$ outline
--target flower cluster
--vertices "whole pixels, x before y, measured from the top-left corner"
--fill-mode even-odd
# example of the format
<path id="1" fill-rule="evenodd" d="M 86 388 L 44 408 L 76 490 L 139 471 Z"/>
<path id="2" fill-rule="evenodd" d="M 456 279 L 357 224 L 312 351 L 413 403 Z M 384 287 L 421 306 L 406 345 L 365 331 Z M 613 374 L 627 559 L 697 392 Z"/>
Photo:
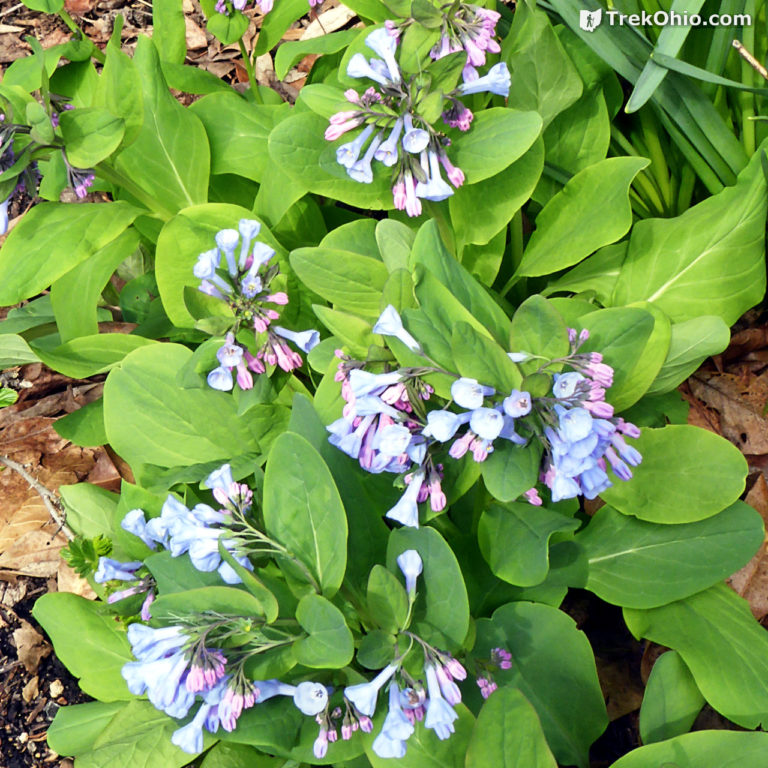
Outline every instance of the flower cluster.
<path id="1" fill-rule="evenodd" d="M 613 483 L 606 472 L 608 464 L 617 478 L 627 480 L 633 476 L 629 467 L 640 464 L 640 453 L 623 439 L 639 437 L 639 428 L 613 416 L 613 407 L 605 401 L 606 388 L 612 385 L 613 372 L 598 352 L 580 353 L 579 349 L 589 336 L 588 331 L 570 331 L 571 351 L 567 357 L 545 361 L 537 373 L 545 374 L 551 365 L 571 367 L 571 372 L 553 374 L 551 396 L 533 398 L 528 391 L 513 390 L 504 394 L 472 378 L 456 376 L 450 388 L 451 402 L 427 410 L 426 403 L 433 404 L 433 390 L 421 377 L 441 369 L 430 365 L 375 373 L 364 370 L 364 365 L 336 351 L 341 360 L 336 377 L 345 403 L 342 417 L 327 427 L 331 443 L 355 459 L 369 472 L 392 472 L 402 475 L 407 490 L 386 516 L 407 526 L 418 527 L 418 504 L 429 498 L 434 512 L 444 509 L 447 501 L 441 487 L 442 465 L 437 459 L 448 442 L 447 458 L 458 460 L 470 451 L 475 461 L 483 462 L 501 438 L 523 447 L 535 439 L 545 447 L 540 479 L 550 490 L 553 502 L 582 495 L 591 500 Z M 373 328 L 374 333 L 395 337 L 410 349 L 426 358 L 419 344 L 404 327 L 396 310 L 388 305 Z M 530 504 L 539 505 L 543 502 L 534 486 L 524 494 Z M 536 358 L 524 352 L 507 353 L 513 362 L 520 363 Z"/>
<path id="2" fill-rule="evenodd" d="M 319 333 L 314 330 L 298 332 L 271 324 L 280 317 L 278 307 L 286 305 L 289 300 L 285 291 L 270 291 L 270 286 L 279 273 L 279 266 L 269 264 L 275 254 L 275 250 L 262 242 L 254 240 L 262 227 L 257 220 L 241 219 L 237 229 L 223 229 L 215 235 L 216 247 L 200 254 L 194 268 L 194 275 L 201 280 L 199 291 L 227 302 L 235 316 L 232 328 L 216 354 L 219 365 L 208 374 L 206 383 L 213 388 L 222 391 L 232 391 L 235 381 L 242 390 L 253 388 L 252 373 L 260 374 L 266 372 L 266 366 L 278 366 L 286 372 L 302 366 L 302 356 L 288 345 L 289 341 L 306 354 L 319 342 Z M 253 329 L 258 350 L 254 356 L 244 344 L 237 342 L 237 334 L 243 323 Z"/>
<path id="3" fill-rule="evenodd" d="M 9 224 L 9 215 L 8 211 L 11 201 L 26 190 L 31 195 L 36 194 L 39 177 L 36 162 L 31 162 L 17 178 L 10 190 L 6 190 L 6 198 L 0 200 L 0 236 L 7 232 Z M 13 149 L 13 143 L 17 133 L 29 133 L 29 127 L 16 124 L 6 118 L 5 113 L 0 113 L 0 174 L 11 168 L 18 159 Z"/>
<path id="4" fill-rule="evenodd" d="M 467 57 L 462 79 L 467 83 L 477 80 L 479 76 L 476 68 L 485 65 L 487 53 L 495 54 L 500 52 L 500 46 L 494 37 L 496 24 L 501 16 L 498 12 L 470 4 L 460 3 L 451 7 L 451 13 L 445 15 L 441 29 L 441 38 L 429 53 L 435 61 L 458 51 L 465 51 Z"/>
<path id="5" fill-rule="evenodd" d="M 110 592 L 106 602 L 114 603 L 132 596 L 140 594 L 146 594 L 140 610 L 141 619 L 147 621 L 151 618 L 150 607 L 154 599 L 154 581 L 150 576 L 145 574 L 139 575 L 139 571 L 145 566 L 142 561 L 122 562 L 105 556 L 101 556 L 93 578 L 96 583 L 107 584 L 111 582 L 132 582 L 131 586 L 115 591 Z"/>
<path id="6" fill-rule="evenodd" d="M 128 638 L 136 661 L 126 663 L 122 668 L 122 675 L 133 695 L 147 694 L 148 699 L 156 708 L 177 719 L 187 717 L 199 695 L 203 699 L 191 722 L 172 733 L 172 742 L 187 753 L 200 753 L 203 748 L 203 729 L 215 734 L 220 726 L 231 733 L 244 710 L 278 695 L 290 696 L 299 710 L 308 715 L 314 715 L 327 708 L 328 690 L 319 683 L 303 682 L 296 686 L 285 684 L 277 680 L 256 681 L 247 679 L 243 672 L 243 662 L 249 654 L 235 649 L 224 650 L 207 646 L 211 635 L 223 642 L 243 631 L 243 620 L 197 615 L 184 625 L 153 628 L 140 623 L 131 624 L 128 629 Z"/>
<path id="7" fill-rule="evenodd" d="M 445 150 L 451 142 L 443 133 L 435 129 L 419 112 L 419 105 L 426 95 L 415 77 L 405 78 L 396 59 L 399 31 L 394 24 L 389 23 L 367 35 L 366 45 L 380 57 L 368 59 L 361 52 L 351 56 L 346 72 L 352 78 L 366 78 L 376 83 L 378 88 L 370 87 L 361 95 L 352 88 L 344 94 L 354 108 L 334 114 L 324 135 L 327 140 L 334 141 L 350 130 L 364 128 L 355 139 L 336 148 L 336 161 L 344 167 L 350 178 L 362 183 L 373 183 L 372 160 L 376 160 L 386 167 L 393 169 L 392 190 L 395 208 L 406 211 L 409 216 L 419 216 L 422 210 L 421 200 L 440 201 L 450 197 L 465 180 L 464 173 L 451 163 Z M 472 112 L 458 100 L 460 96 L 487 91 L 506 96 L 509 90 L 510 78 L 506 64 L 496 64 L 485 76 L 462 84 L 444 97 L 449 104 L 442 117 L 447 124 L 467 131 L 472 118 Z M 450 185 L 442 177 L 441 166 L 446 172 Z"/>
<path id="8" fill-rule="evenodd" d="M 186 553 L 197 570 L 205 572 L 216 570 L 224 581 L 229 584 L 241 583 L 240 578 L 228 562 L 223 562 L 219 550 L 220 538 L 224 547 L 244 567 L 252 571 L 253 566 L 247 556 L 239 550 L 237 536 L 232 530 L 233 524 L 242 519 L 251 507 L 252 492 L 246 485 L 237 483 L 233 480 L 229 464 L 225 464 L 206 478 L 205 482 L 222 508 L 217 510 L 206 504 L 200 503 L 190 509 L 170 494 L 163 505 L 160 516 L 147 521 L 141 508 L 128 511 L 121 523 L 123 529 L 142 539 L 149 548 L 154 550 L 159 545 L 170 551 L 174 558 Z M 136 563 L 121 564 L 124 571 Z M 109 578 L 122 578 L 111 574 L 115 571 L 109 571 Z"/>

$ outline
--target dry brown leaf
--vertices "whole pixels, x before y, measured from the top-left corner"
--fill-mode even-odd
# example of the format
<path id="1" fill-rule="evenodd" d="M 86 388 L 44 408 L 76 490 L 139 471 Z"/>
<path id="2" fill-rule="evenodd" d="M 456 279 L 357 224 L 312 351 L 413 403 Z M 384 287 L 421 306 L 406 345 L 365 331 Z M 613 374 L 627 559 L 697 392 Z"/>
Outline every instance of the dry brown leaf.
<path id="1" fill-rule="evenodd" d="M 51 652 L 52 648 L 42 635 L 30 624 L 21 618 L 21 627 L 13 631 L 13 641 L 17 651 L 17 658 L 31 675 L 36 673 L 41 659 L 47 657 Z"/>
<path id="2" fill-rule="evenodd" d="M 197 50 L 207 48 L 208 43 L 205 33 L 196 22 L 189 17 L 185 15 L 186 37 L 187 48 L 190 50 Z"/>
<path id="3" fill-rule="evenodd" d="M 39 696 L 39 680 L 37 676 L 34 676 L 26 683 L 22 690 L 22 697 L 25 702 L 29 703 Z"/>
<path id="4" fill-rule="evenodd" d="M 63 559 L 59 560 L 57 575 L 57 591 L 73 593 L 90 600 L 96 599 L 97 596 L 88 581 L 81 577 L 71 568 L 67 564 Z"/>
<path id="5" fill-rule="evenodd" d="M 356 12 L 343 5 L 338 6 L 322 12 L 308 26 L 299 39 L 304 40 L 322 36 L 323 35 L 337 30 L 344 26 L 352 19 L 356 16 Z"/>
<path id="6" fill-rule="evenodd" d="M 747 600 L 756 619 L 760 622 L 768 613 L 768 550 L 765 540 L 758 551 L 746 565 L 728 579 L 728 583 L 736 592 Z M 764 524 L 768 525 L 768 484 L 763 474 L 758 472 L 756 481 L 744 500 L 758 511 L 763 518 Z"/>
<path id="7" fill-rule="evenodd" d="M 272 56 L 268 53 L 266 53 L 257 57 L 255 63 L 255 76 L 258 83 L 265 86 L 269 87 L 274 79 L 274 66 Z"/>
<path id="8" fill-rule="evenodd" d="M 638 709 L 642 702 L 644 691 L 643 687 L 635 675 L 630 658 L 606 659 L 596 655 L 595 659 L 601 688 L 606 702 L 606 706 L 609 718 L 612 721 Z"/>
<path id="9" fill-rule="evenodd" d="M 85 479 L 89 483 L 114 492 L 119 492 L 122 480 L 121 476 L 109 455 L 103 448 L 96 449 L 96 463 L 90 471 Z"/>
<path id="10" fill-rule="evenodd" d="M 761 378 L 752 376 L 745 382 L 732 374 L 727 373 L 721 374 L 701 371 L 689 380 L 691 390 L 694 396 L 719 413 L 721 433 L 745 453 L 752 454 L 768 454 L 768 420 L 763 414 L 766 402 L 765 383 Z"/>

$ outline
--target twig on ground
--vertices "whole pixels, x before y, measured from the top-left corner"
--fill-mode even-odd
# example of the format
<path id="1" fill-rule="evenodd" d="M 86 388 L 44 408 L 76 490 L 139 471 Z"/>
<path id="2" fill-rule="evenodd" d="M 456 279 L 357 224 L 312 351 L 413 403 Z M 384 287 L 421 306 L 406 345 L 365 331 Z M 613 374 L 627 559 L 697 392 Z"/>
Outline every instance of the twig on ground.
<path id="1" fill-rule="evenodd" d="M 66 524 L 60 505 L 58 498 L 54 493 L 40 483 L 20 464 L 12 460 L 5 456 L 0 455 L 0 463 L 19 474 L 28 483 L 30 487 L 36 491 L 41 498 L 51 517 L 57 524 L 68 540 L 72 540 L 76 537 Z"/>

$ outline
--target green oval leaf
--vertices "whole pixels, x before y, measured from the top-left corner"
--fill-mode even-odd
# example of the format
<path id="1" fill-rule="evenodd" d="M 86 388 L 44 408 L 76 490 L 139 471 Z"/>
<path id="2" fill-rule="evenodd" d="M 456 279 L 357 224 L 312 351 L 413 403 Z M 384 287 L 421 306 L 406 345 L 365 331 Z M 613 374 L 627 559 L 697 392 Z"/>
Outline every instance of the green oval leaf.
<path id="1" fill-rule="evenodd" d="M 736 501 L 743 491 L 747 468 L 746 461 L 737 448 L 723 438 L 708 431 L 688 425 L 672 425 L 659 429 L 643 429 L 640 438 L 631 442 L 643 456 L 642 464 L 632 470 L 634 477 L 627 482 L 619 481 L 600 495 L 603 499 L 623 513 L 633 515 L 642 520 L 661 523 L 688 523 L 710 517 Z"/>
<path id="2" fill-rule="evenodd" d="M 296 612 L 296 619 L 303 629 L 308 632 L 308 637 L 296 641 L 293 646 L 293 652 L 297 662 L 311 668 L 342 668 L 352 660 L 354 649 L 353 637 L 340 610 L 323 597 L 313 594 L 307 594 L 300 600 Z"/>

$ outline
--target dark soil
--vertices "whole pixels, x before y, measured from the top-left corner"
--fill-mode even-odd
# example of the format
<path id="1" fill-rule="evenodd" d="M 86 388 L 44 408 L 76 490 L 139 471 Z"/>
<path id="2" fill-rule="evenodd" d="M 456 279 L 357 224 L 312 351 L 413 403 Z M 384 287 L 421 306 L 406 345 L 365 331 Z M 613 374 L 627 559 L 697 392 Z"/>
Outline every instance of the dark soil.
<path id="1" fill-rule="evenodd" d="M 19 652 L 14 641 L 14 632 L 21 629 L 27 622 L 42 635 L 42 630 L 30 614 L 36 599 L 47 592 L 51 586 L 46 579 L 23 576 L 6 576 L 9 580 L 0 582 L 0 768 L 39 768 L 46 765 L 55 768 L 70 768 L 73 762 L 61 758 L 49 749 L 46 742 L 47 731 L 59 707 L 89 700 L 80 690 L 76 681 L 47 646 L 48 655 L 40 660 L 36 670 L 26 668 L 18 658 Z M 21 595 L 21 599 L 16 603 L 16 597 Z"/>

